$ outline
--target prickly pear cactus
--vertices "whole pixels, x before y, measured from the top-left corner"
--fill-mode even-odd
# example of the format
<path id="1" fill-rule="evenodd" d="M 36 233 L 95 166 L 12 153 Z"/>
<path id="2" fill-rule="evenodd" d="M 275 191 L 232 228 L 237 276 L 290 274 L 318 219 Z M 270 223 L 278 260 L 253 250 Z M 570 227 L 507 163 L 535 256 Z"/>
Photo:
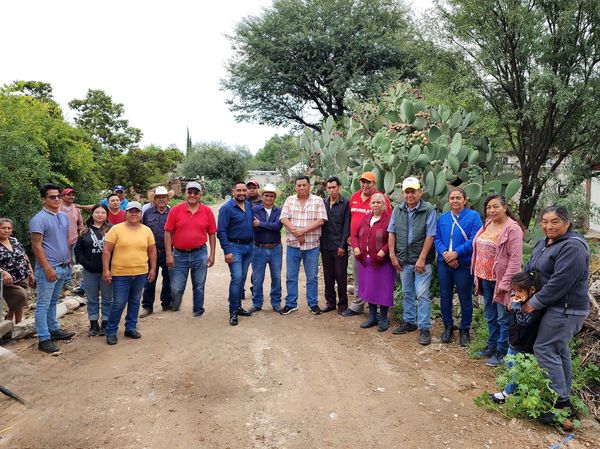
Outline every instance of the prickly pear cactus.
<path id="1" fill-rule="evenodd" d="M 431 106 L 424 102 L 417 91 L 405 84 L 399 83 L 391 87 L 378 102 L 369 102 L 358 105 L 352 117 L 337 125 L 331 117 L 324 121 L 321 133 L 307 128 L 299 139 L 298 144 L 308 162 L 309 172 L 318 181 L 334 175 L 338 176 L 345 187 L 345 195 L 360 188 L 359 177 L 363 171 L 373 171 L 377 176 L 377 188 L 389 195 L 394 202 L 399 203 L 403 201 L 401 181 L 410 175 L 419 177 L 424 190 L 424 199 L 436 205 L 439 210 L 447 210 L 447 189 L 456 185 L 464 188 L 473 207 L 483 215 L 482 205 L 484 197 L 492 193 L 501 193 L 509 199 L 515 196 L 520 188 L 520 181 L 514 173 L 500 173 L 494 151 L 487 138 L 471 135 L 469 128 L 476 120 L 475 114 L 461 110 L 453 111 L 445 105 Z"/>

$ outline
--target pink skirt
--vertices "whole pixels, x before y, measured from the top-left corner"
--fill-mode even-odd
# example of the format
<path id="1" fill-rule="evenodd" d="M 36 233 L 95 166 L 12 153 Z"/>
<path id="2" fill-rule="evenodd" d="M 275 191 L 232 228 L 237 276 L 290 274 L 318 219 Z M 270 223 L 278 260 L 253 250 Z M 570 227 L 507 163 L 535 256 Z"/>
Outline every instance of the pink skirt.
<path id="1" fill-rule="evenodd" d="M 373 265 L 367 255 L 365 266 L 356 260 L 358 267 L 358 296 L 368 303 L 392 307 L 393 305 L 393 298 L 396 281 L 396 270 L 389 261 L 381 265 Z"/>

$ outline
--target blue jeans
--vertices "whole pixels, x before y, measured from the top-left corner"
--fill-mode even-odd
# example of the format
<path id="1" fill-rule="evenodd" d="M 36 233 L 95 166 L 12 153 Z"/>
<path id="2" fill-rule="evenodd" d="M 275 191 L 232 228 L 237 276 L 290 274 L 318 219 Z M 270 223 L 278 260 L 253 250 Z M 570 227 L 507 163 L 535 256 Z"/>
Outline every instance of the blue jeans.
<path id="1" fill-rule="evenodd" d="M 514 383 L 514 379 L 504 387 L 504 392 L 508 394 L 514 394 L 514 393 L 516 389 L 516 384 Z M 510 346 L 509 346 L 507 351 L 507 355 L 517 356 L 515 355 L 519 353 L 519 352 L 514 349 Z M 507 361 L 506 364 L 507 369 L 511 369 L 514 364 L 514 362 L 510 361 L 511 362 Z"/>
<path id="2" fill-rule="evenodd" d="M 273 248 L 268 248 L 254 247 L 252 262 L 252 277 L 253 295 L 252 299 L 254 307 L 261 308 L 264 302 L 263 289 L 266 267 L 268 264 L 271 280 L 270 301 L 273 308 L 280 306 L 282 289 L 281 284 L 282 259 L 283 255 L 283 246 L 280 244 Z"/>
<path id="3" fill-rule="evenodd" d="M 418 325 L 419 329 L 430 329 L 430 287 L 432 276 L 432 264 L 425 264 L 425 272 L 421 273 L 416 273 L 414 265 L 404 265 L 400 275 L 402 285 L 403 299 L 403 320 L 409 323 Z M 418 309 L 418 324 L 417 322 L 417 307 Z"/>
<path id="4" fill-rule="evenodd" d="M 45 272 L 43 268 L 37 264 L 34 271 L 37 287 L 37 299 L 35 313 L 35 324 L 37 335 L 40 342 L 51 339 L 50 332 L 59 330 L 59 326 L 56 315 L 56 306 L 60 294 L 67 277 L 70 273 L 70 268 L 57 266 L 53 267 L 56 272 L 57 278 L 54 282 L 49 282 L 46 278 Z"/>
<path id="5" fill-rule="evenodd" d="M 245 244 L 231 243 L 231 254 L 233 254 L 233 262 L 229 266 L 230 273 L 231 277 L 229 287 L 229 312 L 236 312 L 241 306 L 241 299 L 244 293 L 244 282 L 247 276 L 248 269 L 252 260 L 253 250 L 253 243 Z"/>
<path id="6" fill-rule="evenodd" d="M 484 303 L 484 317 L 488 325 L 488 348 L 495 348 L 498 353 L 506 354 L 508 349 L 509 326 L 511 322 L 512 314 L 508 312 L 505 306 L 493 302 L 493 297 L 496 284 L 496 281 L 489 281 L 480 278 L 483 293 Z"/>
<path id="7" fill-rule="evenodd" d="M 86 291 L 87 301 L 88 319 L 91 321 L 95 321 L 99 319 L 100 301 L 100 294 L 102 299 L 102 307 L 101 311 L 102 321 L 107 321 L 109 316 L 112 302 L 112 288 L 111 284 L 105 282 L 102 278 L 102 273 L 91 273 L 84 269 L 83 272 L 83 281 L 87 287 Z"/>
<path id="8" fill-rule="evenodd" d="M 303 262 L 306 279 L 306 297 L 308 306 L 311 307 L 318 305 L 318 273 L 319 247 L 308 250 L 302 250 L 288 246 L 286 257 L 286 279 L 287 295 L 285 300 L 286 306 L 294 308 L 297 307 L 298 295 L 298 280 L 301 262 Z"/>
<path id="9" fill-rule="evenodd" d="M 136 329 L 142 291 L 147 279 L 147 273 L 143 274 L 128 276 L 112 276 L 113 299 L 108 321 L 106 328 L 106 336 L 113 336 L 117 334 L 118 327 L 123 311 L 127 305 L 127 312 L 125 320 L 125 331 L 131 331 Z"/>
<path id="10" fill-rule="evenodd" d="M 162 282 L 160 298 L 161 302 L 163 308 L 171 308 L 171 293 L 169 269 L 166 263 L 166 251 L 161 251 L 157 253 L 157 275 L 153 282 L 147 282 L 144 288 L 142 300 L 142 307 L 151 311 L 152 312 L 155 298 L 156 283 L 158 276 L 159 268 L 162 274 Z"/>
<path id="11" fill-rule="evenodd" d="M 208 266 L 208 254 L 206 244 L 196 250 L 188 252 L 184 252 L 173 249 L 173 254 L 175 263 L 174 267 L 169 268 L 172 303 L 173 310 L 177 310 L 180 308 L 187 281 L 188 273 L 191 272 L 191 276 L 193 291 L 193 313 L 199 313 L 204 312 L 204 291 Z"/>
<path id="12" fill-rule="evenodd" d="M 459 266 L 454 269 L 449 267 L 447 263 L 438 261 L 437 267 L 437 271 L 440 290 L 440 301 L 443 320 L 445 326 L 453 326 L 452 308 L 454 288 L 456 286 L 461 308 L 461 317 L 460 330 L 468 332 L 471 325 L 473 309 L 472 298 L 472 293 L 474 277 L 470 274 L 470 267 L 466 266 Z"/>

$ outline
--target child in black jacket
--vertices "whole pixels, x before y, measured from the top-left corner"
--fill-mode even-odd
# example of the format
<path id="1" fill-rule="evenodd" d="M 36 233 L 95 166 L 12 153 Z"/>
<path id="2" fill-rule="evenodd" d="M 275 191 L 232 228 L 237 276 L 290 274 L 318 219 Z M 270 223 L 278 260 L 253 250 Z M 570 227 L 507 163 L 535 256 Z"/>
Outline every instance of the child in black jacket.
<path id="1" fill-rule="evenodd" d="M 529 353 L 533 354 L 533 345 L 536 339 L 539 325 L 545 309 L 537 310 L 532 313 L 525 313 L 521 312 L 521 306 L 529 300 L 539 288 L 540 284 L 539 279 L 539 275 L 534 271 L 528 272 L 520 272 L 514 275 L 512 279 L 512 283 L 513 295 L 510 302 L 507 307 L 510 312 L 511 310 L 513 315 L 509 331 L 509 346 L 507 355 L 515 355 L 518 353 Z M 516 386 L 514 382 L 507 384 L 502 392 L 490 394 L 490 399 L 497 403 L 504 403 L 507 396 L 514 393 Z M 508 369 L 512 366 L 512 362 L 507 362 Z"/>

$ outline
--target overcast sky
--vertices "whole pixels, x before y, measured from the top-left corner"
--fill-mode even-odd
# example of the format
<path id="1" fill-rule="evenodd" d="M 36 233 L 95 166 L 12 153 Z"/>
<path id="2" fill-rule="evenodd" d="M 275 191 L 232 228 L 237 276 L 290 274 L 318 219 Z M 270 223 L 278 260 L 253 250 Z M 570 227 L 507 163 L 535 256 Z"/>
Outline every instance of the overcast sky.
<path id="1" fill-rule="evenodd" d="M 252 123 L 236 123 L 225 102 L 226 94 L 219 90 L 219 81 L 224 75 L 224 63 L 231 55 L 230 43 L 226 38 L 240 19 L 249 15 L 259 15 L 262 9 L 271 5 L 271 0 L 222 0 L 217 2 L 146 0 L 30 0 L 25 2 L 4 1 L 1 8 L 2 22 L 0 29 L 0 86 L 18 80 L 36 80 L 51 83 L 56 100 L 69 120 L 73 117 L 67 105 L 70 100 L 84 98 L 88 89 L 101 89 L 125 106 L 125 117 L 143 132 L 142 144 L 176 145 L 181 149 L 185 148 L 186 127 L 189 127 L 193 141 L 220 141 L 230 145 L 245 145 L 254 153 L 275 133 L 285 133 L 285 129 L 276 129 Z M 430 4 L 432 0 L 413 0 L 417 10 Z"/>

